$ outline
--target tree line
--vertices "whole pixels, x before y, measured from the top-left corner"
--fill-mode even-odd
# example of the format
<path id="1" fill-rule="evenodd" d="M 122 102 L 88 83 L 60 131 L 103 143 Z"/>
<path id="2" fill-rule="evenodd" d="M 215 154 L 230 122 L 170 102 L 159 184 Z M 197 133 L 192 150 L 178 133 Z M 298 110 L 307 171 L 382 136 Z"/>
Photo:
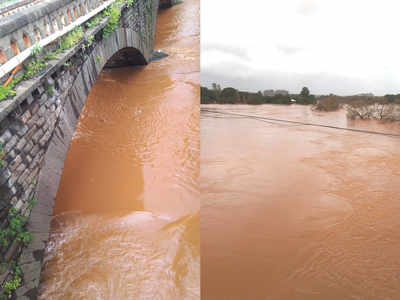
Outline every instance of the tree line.
<path id="1" fill-rule="evenodd" d="M 400 121 L 400 94 L 388 94 L 380 97 L 369 94 L 362 94 L 350 96 L 338 96 L 333 94 L 318 96 L 312 95 L 307 87 L 303 87 L 299 94 L 293 94 L 285 93 L 271 95 L 264 92 L 264 95 L 261 91 L 253 92 L 241 91 L 231 87 L 221 89 L 220 84 L 213 83 L 211 88 L 201 86 L 201 104 L 249 104 L 253 105 L 262 104 L 284 104 L 288 105 L 294 103 L 299 104 L 312 105 L 314 110 L 327 111 L 335 111 L 343 108 L 347 113 L 348 119 L 374 119 L 392 121 Z"/>
<path id="2" fill-rule="evenodd" d="M 290 104 L 294 103 L 303 104 L 315 104 L 316 100 L 315 96 L 311 94 L 307 87 L 303 87 L 299 94 L 284 94 L 286 93 L 271 95 L 264 95 L 261 91 L 255 92 L 240 91 L 232 87 L 229 87 L 222 89 L 219 84 L 213 83 L 211 88 L 201 86 L 201 104 L 254 104 L 252 105 L 260 104 Z"/>

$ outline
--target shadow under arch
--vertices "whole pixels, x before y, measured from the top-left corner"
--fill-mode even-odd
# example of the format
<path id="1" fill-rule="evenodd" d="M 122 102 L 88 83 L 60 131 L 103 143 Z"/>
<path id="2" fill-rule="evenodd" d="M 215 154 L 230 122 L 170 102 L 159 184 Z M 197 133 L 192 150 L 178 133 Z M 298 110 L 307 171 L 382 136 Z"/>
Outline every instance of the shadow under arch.
<path id="1" fill-rule="evenodd" d="M 130 66 L 142 65 L 146 65 L 147 63 L 146 59 L 140 51 L 139 49 L 131 47 L 127 47 L 122 49 L 117 52 L 109 59 L 104 67 L 105 68 L 116 68 Z"/>

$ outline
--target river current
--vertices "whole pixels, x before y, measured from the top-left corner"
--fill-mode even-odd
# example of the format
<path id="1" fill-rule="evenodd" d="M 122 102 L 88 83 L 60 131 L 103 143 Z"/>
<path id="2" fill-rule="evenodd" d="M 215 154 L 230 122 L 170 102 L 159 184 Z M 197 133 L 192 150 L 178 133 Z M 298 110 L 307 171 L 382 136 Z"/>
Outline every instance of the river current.
<path id="1" fill-rule="evenodd" d="M 55 204 L 50 242 L 46 250 L 44 267 L 41 280 L 40 299 L 199 299 L 200 283 L 199 191 L 198 186 L 200 145 L 199 140 L 199 38 L 199 0 L 186 0 L 180 4 L 159 12 L 157 23 L 155 47 L 168 54 L 167 58 L 152 62 L 144 67 L 132 67 L 119 69 L 103 70 L 92 89 L 82 112 L 68 152 Z"/>
<path id="2" fill-rule="evenodd" d="M 281 119 L 400 134 L 400 126 L 395 123 L 382 123 L 371 121 L 347 121 L 344 111 L 324 113 L 314 111 L 308 106 L 294 105 L 290 106 L 272 105 L 251 106 L 247 105 L 202 105 L 201 120 L 201 164 L 200 181 L 201 203 L 201 298 L 205 300 L 349 300 L 400 299 L 400 138 L 261 120 L 230 114 L 254 115 L 277 119 Z"/>

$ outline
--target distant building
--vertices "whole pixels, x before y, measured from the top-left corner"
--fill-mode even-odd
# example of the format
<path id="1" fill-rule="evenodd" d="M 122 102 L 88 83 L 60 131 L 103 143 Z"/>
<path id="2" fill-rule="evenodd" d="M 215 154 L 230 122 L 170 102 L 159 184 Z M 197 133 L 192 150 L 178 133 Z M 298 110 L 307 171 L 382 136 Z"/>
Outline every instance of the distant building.
<path id="1" fill-rule="evenodd" d="M 369 97 L 374 97 L 374 94 L 372 93 L 359 93 L 361 94 L 356 94 L 356 96 Z"/>
<path id="2" fill-rule="evenodd" d="M 290 93 L 286 90 L 276 90 L 275 93 L 275 95 L 287 95 Z"/>
<path id="3" fill-rule="evenodd" d="M 270 97 L 275 95 L 274 92 L 275 91 L 271 89 L 269 90 L 264 90 L 263 95 L 265 96 L 269 96 Z"/>
<path id="4" fill-rule="evenodd" d="M 264 90 L 263 95 L 266 96 L 270 97 L 278 95 L 289 95 L 289 92 L 286 90 L 274 90 L 270 89 L 268 90 Z"/>

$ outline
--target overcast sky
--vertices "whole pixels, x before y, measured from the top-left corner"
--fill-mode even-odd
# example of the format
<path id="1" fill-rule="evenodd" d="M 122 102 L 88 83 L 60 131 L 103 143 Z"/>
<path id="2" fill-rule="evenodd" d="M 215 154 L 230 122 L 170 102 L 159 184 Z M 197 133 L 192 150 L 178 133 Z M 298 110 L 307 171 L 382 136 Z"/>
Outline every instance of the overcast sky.
<path id="1" fill-rule="evenodd" d="M 395 0 L 218 0 L 201 0 L 201 84 L 210 86 L 213 81 L 219 83 L 224 87 L 231 86 L 243 90 L 255 91 L 269 89 L 286 89 L 292 92 L 299 92 L 303 86 L 307 86 L 313 94 L 333 93 L 343 95 L 371 92 L 377 95 L 389 93 L 400 93 L 400 1 Z"/>

